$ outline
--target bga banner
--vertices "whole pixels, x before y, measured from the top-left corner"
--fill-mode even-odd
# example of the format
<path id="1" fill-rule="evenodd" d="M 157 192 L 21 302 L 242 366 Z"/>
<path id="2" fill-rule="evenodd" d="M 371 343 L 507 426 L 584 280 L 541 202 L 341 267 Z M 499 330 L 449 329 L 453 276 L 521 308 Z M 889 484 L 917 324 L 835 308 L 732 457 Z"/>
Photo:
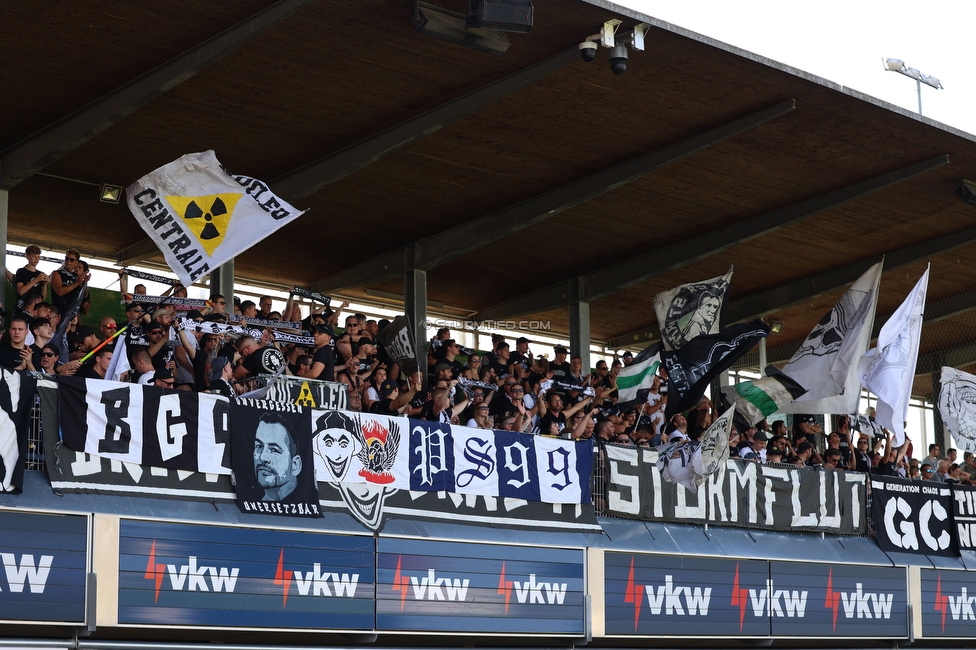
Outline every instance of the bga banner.
<path id="1" fill-rule="evenodd" d="M 120 521 L 118 615 L 119 624 L 140 625 L 299 629 L 373 630 L 374 620 L 374 543 L 372 537 L 140 521 L 124 519 Z"/>
<path id="2" fill-rule="evenodd" d="M 607 552 L 605 556 L 605 622 L 607 635 L 639 636 L 742 637 L 841 637 L 902 638 L 908 637 L 908 606 L 907 573 L 904 568 L 869 566 L 663 556 L 646 554 Z"/>
<path id="3" fill-rule="evenodd" d="M 231 410 L 232 454 L 238 504 L 242 511 L 308 517 L 321 517 L 312 458 L 309 421 L 310 411 L 297 406 L 261 400 L 237 400 Z"/>
<path id="4" fill-rule="evenodd" d="M 144 466 L 222 474 L 230 474 L 230 435 L 229 422 L 230 400 L 219 395 L 172 390 L 104 380 L 61 376 L 58 381 L 60 401 L 60 420 L 63 442 L 71 448 L 112 460 L 128 462 Z"/>
<path id="5" fill-rule="evenodd" d="M 959 556 L 959 551 L 952 520 L 953 505 L 950 486 L 944 483 L 922 482 L 872 475 L 871 479 L 873 520 L 878 546 L 885 551 L 916 553 L 930 555 Z"/>
<path id="6" fill-rule="evenodd" d="M 865 531 L 865 474 L 791 467 L 772 467 L 738 459 L 729 459 L 723 468 L 710 475 L 696 493 L 662 478 L 656 464 L 658 453 L 652 449 L 639 449 L 607 445 L 604 449 L 608 467 L 607 514 L 636 519 L 721 524 L 753 528 L 820 531 L 862 535 Z"/>
<path id="7" fill-rule="evenodd" d="M 169 266 L 186 287 L 303 214 L 271 191 L 265 183 L 247 176 L 232 176 L 220 165 L 213 150 L 188 154 L 151 172 L 126 188 L 126 198 L 129 209 L 163 254 Z"/>
<path id="8" fill-rule="evenodd" d="M 457 633 L 584 635 L 585 609 L 583 550 L 579 549 L 513 546 L 389 538 L 381 537 L 378 541 L 376 599 L 377 631 L 427 631 Z"/>
<path id="9" fill-rule="evenodd" d="M 86 619 L 86 591 L 89 551 L 88 537 L 89 515 L 56 515 L 0 510 L 0 564 L 4 565 L 0 577 L 0 622 L 9 622 L 83 624 Z"/>

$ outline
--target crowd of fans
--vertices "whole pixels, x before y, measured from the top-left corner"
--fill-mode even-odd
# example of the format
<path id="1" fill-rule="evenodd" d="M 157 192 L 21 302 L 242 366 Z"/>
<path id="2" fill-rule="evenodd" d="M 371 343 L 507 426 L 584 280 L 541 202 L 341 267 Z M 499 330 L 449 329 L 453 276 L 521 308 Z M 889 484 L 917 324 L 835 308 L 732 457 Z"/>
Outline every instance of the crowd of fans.
<path id="1" fill-rule="evenodd" d="M 67 251 L 62 266 L 50 275 L 37 270 L 41 249 L 32 245 L 26 249 L 27 264 L 12 277 L 19 301 L 0 346 L 0 365 L 8 369 L 121 380 L 168 389 L 211 392 L 232 396 L 250 388 L 250 379 L 283 369 L 285 374 L 306 379 L 340 382 L 347 387 L 348 409 L 460 424 L 470 427 L 518 431 L 634 447 L 653 447 L 683 439 L 698 440 L 716 416 L 712 403 L 704 398 L 694 410 L 664 420 L 667 398 L 665 377 L 657 377 L 635 403 L 619 404 L 616 376 L 634 360 L 629 351 L 611 363 L 599 359 L 592 373 L 584 372 L 582 361 L 563 346 L 554 346 L 551 357 L 532 354 L 529 339 L 492 336 L 492 349 L 484 354 L 463 348 L 444 327 L 433 337 L 417 372 L 408 378 L 376 337 L 389 322 L 373 320 L 323 303 L 305 317 L 292 296 L 278 312 L 271 297 L 229 303 L 221 294 L 212 295 L 206 308 L 182 310 L 177 301 L 128 302 L 122 326 L 112 317 L 102 318 L 97 326 L 84 322 L 92 304 L 86 295 L 59 341 L 56 336 L 63 314 L 69 313 L 90 273 L 76 250 Z M 850 417 L 838 418 L 836 430 L 826 435 L 814 416 L 796 415 L 791 433 L 782 420 L 750 426 L 737 422 L 730 438 L 730 456 L 754 462 L 870 472 L 923 480 L 972 483 L 976 480 L 976 459 L 968 452 L 960 465 L 952 449 L 943 458 L 934 444 L 923 460 L 912 458 L 910 441 L 896 448 L 890 436 L 875 425 L 852 431 Z M 259 328 L 261 336 L 240 333 L 249 321 L 300 321 L 300 329 Z M 302 343 L 274 342 L 274 330 L 307 337 Z M 186 297 L 186 290 L 177 283 L 164 296 Z M 127 295 L 127 277 L 120 271 L 121 295 Z M 145 285 L 135 285 L 133 295 L 146 295 Z M 125 359 L 112 359 L 124 349 Z M 231 312 L 243 320 L 231 322 Z"/>

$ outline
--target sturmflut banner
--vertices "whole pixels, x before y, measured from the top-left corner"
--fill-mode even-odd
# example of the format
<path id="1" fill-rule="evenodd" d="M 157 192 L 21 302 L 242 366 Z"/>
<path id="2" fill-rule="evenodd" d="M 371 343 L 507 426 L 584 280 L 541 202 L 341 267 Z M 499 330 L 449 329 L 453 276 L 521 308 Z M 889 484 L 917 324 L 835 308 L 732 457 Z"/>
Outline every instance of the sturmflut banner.
<path id="1" fill-rule="evenodd" d="M 390 515 L 536 528 L 600 531 L 589 502 L 594 447 L 591 442 L 579 443 L 511 432 L 471 429 L 438 423 L 277 403 L 272 410 L 270 403 L 71 377 L 60 380 L 58 391 L 47 381 L 41 394 L 45 430 L 62 429 L 64 445 L 45 445 L 55 462 L 48 462 L 52 485 L 58 489 L 176 497 L 233 499 L 226 480 L 233 468 L 247 495 L 240 495 L 244 511 L 317 517 L 305 481 L 315 476 L 319 509 L 346 511 L 366 527 L 377 531 Z M 262 413 L 275 410 L 289 413 L 288 422 L 262 422 L 263 416 L 242 416 L 247 411 Z M 265 458 L 265 449 L 275 445 L 289 454 L 280 464 Z M 240 468 L 235 467 L 230 431 L 244 431 L 238 453 Z M 292 433 L 299 448 L 294 454 L 288 443 Z M 291 501 L 297 499 L 306 505 L 292 512 Z M 311 456 L 303 446 L 307 439 Z"/>
<path id="2" fill-rule="evenodd" d="M 638 449 L 606 445 L 605 450 L 608 471 L 607 512 L 612 515 L 637 519 L 720 524 L 763 529 L 820 531 L 853 534 L 865 533 L 865 475 L 853 472 L 825 471 L 810 468 L 774 467 L 737 459 L 729 459 L 723 468 L 708 476 L 696 494 L 677 484 L 664 480 L 656 465 L 658 453 L 652 449 Z"/>
<path id="3" fill-rule="evenodd" d="M 274 194 L 265 183 L 247 176 L 229 174 L 218 161 L 213 150 L 188 154 L 151 172 L 126 188 L 127 205 L 135 218 L 161 251 L 170 267 L 178 276 L 186 287 L 255 244 L 304 213 Z"/>

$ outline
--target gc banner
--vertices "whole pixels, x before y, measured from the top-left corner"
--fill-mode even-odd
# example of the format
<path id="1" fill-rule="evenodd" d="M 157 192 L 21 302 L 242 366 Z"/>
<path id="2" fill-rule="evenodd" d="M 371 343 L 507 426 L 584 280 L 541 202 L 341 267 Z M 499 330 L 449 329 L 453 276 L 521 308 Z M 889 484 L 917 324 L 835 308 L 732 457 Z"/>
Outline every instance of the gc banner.
<path id="1" fill-rule="evenodd" d="M 386 538 L 379 538 L 377 561 L 377 630 L 432 631 L 462 633 L 582 635 L 584 631 L 584 613 L 583 550 L 541 548 Z"/>
<path id="2" fill-rule="evenodd" d="M 811 468 L 773 467 L 731 458 L 725 466 L 709 476 L 696 494 L 677 484 L 663 479 L 656 466 L 657 454 L 656 450 L 628 448 L 608 445 L 604 448 L 608 470 L 607 500 L 609 514 L 639 519 L 722 524 L 745 527 L 784 530 L 810 530 L 859 535 L 865 531 L 865 474 L 852 472 L 815 470 Z"/>
<path id="3" fill-rule="evenodd" d="M 952 520 L 952 500 L 950 486 L 943 483 L 919 482 L 882 476 L 872 476 L 871 480 L 873 504 L 872 508 L 878 546 L 886 551 L 915 553 L 933 555 L 958 556 L 959 552 Z"/>
<path id="4" fill-rule="evenodd" d="M 163 523 L 122 519 L 120 523 L 118 618 L 120 624 L 288 629 L 373 629 L 374 567 L 375 556 L 372 537 Z"/>

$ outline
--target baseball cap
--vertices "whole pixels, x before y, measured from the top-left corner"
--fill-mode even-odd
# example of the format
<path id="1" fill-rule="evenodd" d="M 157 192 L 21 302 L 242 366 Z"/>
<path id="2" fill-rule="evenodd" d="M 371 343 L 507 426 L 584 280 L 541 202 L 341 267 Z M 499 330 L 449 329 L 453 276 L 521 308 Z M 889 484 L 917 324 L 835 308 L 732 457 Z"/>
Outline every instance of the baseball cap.
<path id="1" fill-rule="evenodd" d="M 810 414 L 799 414 L 794 417 L 794 421 L 799 424 L 807 424 L 817 426 L 818 422 L 814 416 Z"/>
<path id="2" fill-rule="evenodd" d="M 453 365 L 446 363 L 438 363 L 434 368 L 435 373 L 439 372 L 443 370 L 453 370 Z"/>
<path id="3" fill-rule="evenodd" d="M 553 347 L 555 355 L 556 354 L 568 354 L 568 352 L 567 348 L 561 345 L 557 345 Z"/>
<path id="4" fill-rule="evenodd" d="M 385 398 L 392 394 L 397 388 L 397 384 L 392 380 L 388 379 L 381 384 L 379 391 L 380 395 Z"/>
<path id="5" fill-rule="evenodd" d="M 147 326 L 145 330 L 147 333 L 153 331 L 159 330 L 163 330 L 163 326 L 159 323 L 154 321 Z"/>
<path id="6" fill-rule="evenodd" d="M 312 333 L 325 333 L 329 335 L 334 338 L 335 334 L 334 328 L 330 325 L 326 323 L 322 323 L 312 327 Z"/>
<path id="7" fill-rule="evenodd" d="M 211 361 L 210 368 L 210 377 L 212 381 L 221 377 L 224 368 L 228 363 L 228 359 L 225 357 L 221 357 L 217 356 Z"/>
<path id="8" fill-rule="evenodd" d="M 173 374 L 167 367 L 162 369 L 158 370 L 154 373 L 153 378 L 155 380 L 165 380 L 174 378 Z"/>

